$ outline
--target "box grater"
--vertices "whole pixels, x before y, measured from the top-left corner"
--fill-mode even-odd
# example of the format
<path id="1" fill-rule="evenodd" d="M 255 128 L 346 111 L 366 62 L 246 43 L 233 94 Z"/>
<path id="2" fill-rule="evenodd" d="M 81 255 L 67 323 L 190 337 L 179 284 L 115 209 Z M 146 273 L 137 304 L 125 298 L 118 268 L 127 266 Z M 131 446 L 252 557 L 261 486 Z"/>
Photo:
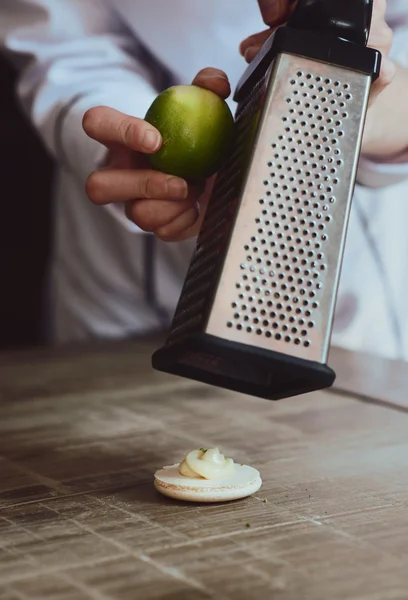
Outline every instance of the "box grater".
<path id="1" fill-rule="evenodd" d="M 371 84 L 378 77 L 381 57 L 378 51 L 366 48 L 373 6 L 371 0 L 300 0 L 289 23 L 271 35 L 256 58 L 246 70 L 235 91 L 236 109 L 234 145 L 218 176 L 165 346 L 153 355 L 153 368 L 247 394 L 275 400 L 332 386 L 335 376 L 327 361 L 342 259 Z"/>

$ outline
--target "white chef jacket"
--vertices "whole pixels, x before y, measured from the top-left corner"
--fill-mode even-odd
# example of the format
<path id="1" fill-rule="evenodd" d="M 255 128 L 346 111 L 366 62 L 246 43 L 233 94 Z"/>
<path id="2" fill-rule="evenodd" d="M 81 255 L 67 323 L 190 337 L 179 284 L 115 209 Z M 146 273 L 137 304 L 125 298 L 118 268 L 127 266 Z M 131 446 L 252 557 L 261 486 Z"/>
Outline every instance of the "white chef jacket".
<path id="1" fill-rule="evenodd" d="M 264 28 L 255 0 L 55 0 L 2 0 L 0 7 L 0 43 L 21 70 L 18 92 L 21 103 L 49 151 L 57 159 L 59 170 L 55 192 L 55 223 L 51 278 L 52 337 L 59 342 L 92 338 L 122 338 L 169 327 L 195 241 L 165 244 L 142 232 L 125 218 L 122 205 L 95 207 L 84 195 L 86 177 L 104 160 L 106 149 L 88 138 L 82 130 L 82 116 L 89 107 L 106 105 L 134 116 L 142 117 L 160 89 L 175 83 L 189 83 L 201 68 L 212 65 L 226 71 L 234 88 L 246 65 L 238 52 L 239 43 L 245 37 Z M 362 156 L 351 219 L 332 343 L 348 348 L 408 359 L 408 318 L 405 305 L 408 292 L 408 155 L 391 164 L 373 163 Z M 395 32 L 392 57 L 408 67 L 408 3 L 404 0 L 389 0 L 388 19 Z"/>

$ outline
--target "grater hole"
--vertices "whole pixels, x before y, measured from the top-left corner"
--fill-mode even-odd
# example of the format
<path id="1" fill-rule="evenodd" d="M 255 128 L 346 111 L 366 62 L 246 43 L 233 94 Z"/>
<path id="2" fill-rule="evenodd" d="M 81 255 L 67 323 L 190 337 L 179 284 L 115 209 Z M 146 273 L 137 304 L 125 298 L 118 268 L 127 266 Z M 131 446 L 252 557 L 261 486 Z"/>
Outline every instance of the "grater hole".
<path id="1" fill-rule="evenodd" d="M 343 122 L 348 116 L 345 107 L 352 94 L 347 84 L 300 71 L 289 79 L 291 91 L 286 98 L 286 107 L 281 119 L 281 130 L 271 144 L 271 155 L 265 163 L 267 170 L 262 181 L 265 190 L 259 199 L 260 211 L 255 223 L 257 235 L 250 238 L 250 243 L 245 246 L 245 260 L 240 262 L 240 276 L 236 287 L 251 295 L 245 300 L 242 293 L 239 299 L 247 304 L 239 307 L 237 302 L 231 307 L 235 318 L 228 321 L 228 327 L 238 327 L 248 333 L 307 348 L 311 343 L 307 333 L 315 327 L 314 312 L 318 307 L 323 284 L 320 279 L 326 270 L 324 246 L 328 239 L 326 229 L 331 226 L 331 208 L 336 198 L 334 191 L 340 180 L 339 172 L 343 165 L 341 154 L 341 141 L 344 136 Z M 249 285 L 247 274 L 250 270 L 254 274 Z"/>

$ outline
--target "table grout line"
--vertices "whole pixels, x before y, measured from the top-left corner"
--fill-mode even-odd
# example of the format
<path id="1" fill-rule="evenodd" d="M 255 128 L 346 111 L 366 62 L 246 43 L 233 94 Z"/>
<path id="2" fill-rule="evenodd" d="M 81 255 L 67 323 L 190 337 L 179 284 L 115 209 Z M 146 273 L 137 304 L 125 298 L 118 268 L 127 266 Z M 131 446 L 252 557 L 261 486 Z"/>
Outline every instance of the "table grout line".
<path id="1" fill-rule="evenodd" d="M 387 504 L 382 504 L 377 506 L 358 509 L 336 513 L 333 513 L 321 515 L 316 515 L 311 519 L 319 519 L 320 521 L 324 521 L 336 517 L 348 516 L 355 515 L 364 514 L 373 511 L 378 511 L 397 506 L 397 504 L 393 503 L 389 503 Z M 311 517 L 304 517 L 308 519 Z"/>
<path id="2" fill-rule="evenodd" d="M 386 508 L 395 507 L 394 503 L 387 505 L 352 511 L 348 513 L 334 513 L 331 515 L 324 515 L 324 517 L 319 517 L 322 522 L 318 521 L 317 518 L 300 515 L 296 515 L 299 519 L 257 527 L 252 527 L 247 530 L 241 530 L 233 531 L 223 534 L 215 534 L 211 536 L 204 537 L 197 539 L 193 539 L 189 538 L 186 542 L 182 542 L 175 544 L 165 545 L 160 548 L 164 550 L 169 550 L 198 545 L 205 542 L 232 537 L 236 537 L 242 535 L 246 535 L 251 532 L 259 532 L 272 530 L 287 526 L 296 525 L 309 522 L 318 526 L 325 525 L 333 529 L 333 527 L 328 523 L 323 522 L 337 516 L 343 516 L 343 514 L 361 514 L 375 510 L 381 510 Z M 147 553 L 151 552 L 155 552 L 155 549 L 147 549 Z"/>
<path id="3" fill-rule="evenodd" d="M 311 517 L 294 513 L 297 519 L 280 523 L 276 523 L 272 525 L 265 525 L 251 528 L 250 531 L 255 532 L 283 527 L 307 522 L 311 522 L 317 525 L 323 525 L 325 521 L 331 518 L 341 516 L 358 514 L 395 507 L 395 504 L 387 504 L 374 507 L 370 507 L 366 509 L 356 509 L 352 511 L 348 511 L 343 513 L 333 513 L 328 515 Z M 247 530 L 239 530 L 216 535 L 204 537 L 197 539 L 192 539 L 187 537 L 186 541 L 163 546 L 163 549 L 173 549 L 186 547 L 214 540 L 226 538 L 238 535 L 243 535 L 247 534 Z M 119 506 L 113 505 L 106 501 L 107 506 L 121 511 L 128 515 L 140 520 L 140 515 L 134 513 Z M 141 518 L 147 523 L 161 528 L 168 532 L 168 528 L 146 517 Z M 94 498 L 99 502 L 104 503 L 99 498 Z M 148 548 L 147 553 L 150 553 Z"/>
<path id="4" fill-rule="evenodd" d="M 65 566 L 42 567 L 40 563 L 37 560 L 30 556 L 18 552 L 11 554 L 21 556 L 30 560 L 38 565 L 40 565 L 38 570 L 34 573 L 22 573 L 9 577 L 2 576 L 2 584 L 9 585 L 41 576 L 55 575 L 79 568 L 88 567 L 90 568 L 108 563 L 113 560 L 116 560 L 120 558 L 125 558 L 129 556 L 128 553 L 124 554 L 119 554 L 112 556 L 95 559 L 91 561 L 81 560 L 81 562 L 72 563 Z"/>
<path id="5" fill-rule="evenodd" d="M 164 547 L 167 548 L 177 548 L 205 541 L 210 541 L 237 534 L 245 533 L 245 531 L 238 530 L 233 532 L 229 532 L 224 534 L 216 534 L 212 536 L 204 537 L 197 540 L 187 537 L 186 541 Z M 304 522 L 307 517 L 299 516 L 298 520 L 285 522 L 281 524 L 277 523 L 270 526 L 266 525 L 252 528 L 252 531 L 261 530 L 265 528 L 273 528 L 298 523 Z M 100 498 L 94 498 L 103 505 L 106 505 L 113 509 L 117 509 L 132 517 L 140 519 L 141 515 L 135 513 L 120 506 L 113 505 L 107 501 L 104 503 Z M 172 533 L 171 529 L 156 522 L 151 520 L 147 517 L 143 516 L 142 520 L 151 525 L 157 526 L 168 532 Z"/>
<path id="6" fill-rule="evenodd" d="M 266 583 L 272 588 L 271 592 L 280 592 L 285 590 L 285 585 L 277 585 L 274 580 L 265 575 L 265 572 L 257 568 L 252 565 L 245 565 L 245 569 L 255 575 Z M 286 566 L 290 568 L 292 566 L 286 561 L 280 559 L 279 563 Z M 248 554 L 253 558 L 258 558 Z"/>
<path id="7" fill-rule="evenodd" d="M 83 592 L 92 600 L 111 600 L 111 596 L 107 596 L 103 593 L 95 589 L 90 588 L 89 586 L 79 581 L 74 579 L 67 573 L 62 572 L 57 574 L 59 578 L 60 578 L 73 587 L 78 590 Z"/>
<path id="8" fill-rule="evenodd" d="M 2 581 L 5 583 L 11 583 L 41 575 L 54 574 L 59 574 L 79 567 L 88 566 L 90 567 L 123 557 L 130 556 L 139 560 L 143 554 L 156 563 L 149 555 L 149 549 L 140 555 L 127 546 L 109 538 L 101 535 L 89 527 L 82 526 L 82 524 L 75 519 L 64 517 L 75 524 L 77 527 L 102 539 L 123 552 L 115 556 L 105 557 L 88 562 L 74 563 L 61 568 L 60 566 L 49 568 L 41 568 L 41 563 L 34 557 L 23 554 L 17 550 L 11 553 L 15 555 L 21 556 L 36 564 L 40 567 L 38 571 L 34 574 L 19 574 L 17 578 L 11 578 Z M 300 516 L 300 518 L 294 521 L 290 521 L 252 528 L 248 531 L 254 532 L 265 531 L 276 529 L 290 525 L 296 525 L 307 522 L 317 525 L 324 525 L 336 534 L 353 540 L 360 546 L 373 548 L 374 546 L 369 542 L 362 540 L 342 530 L 332 526 L 330 523 L 317 523 L 313 517 Z M 187 547 L 219 539 L 230 538 L 235 538 L 241 535 L 245 535 L 249 532 L 240 530 L 223 534 L 218 534 L 198 539 L 190 540 L 171 545 L 163 545 L 160 550 L 173 549 L 183 547 Z M 366 509 L 351 511 L 345 514 L 358 514 L 392 507 L 395 505 L 391 504 L 386 506 L 372 507 Z M 43 539 L 26 528 L 15 523 L 9 519 L 2 517 L 5 520 L 18 527 L 22 530 L 32 535 L 41 541 Z M 343 516 L 343 512 L 338 514 L 328 515 L 321 519 L 326 521 L 334 516 Z M 52 510 L 60 516 L 65 516 L 58 511 L 49 507 L 42 503 L 44 507 Z M 121 511 L 135 517 L 135 515 L 129 511 Z M 209 593 L 214 593 L 208 587 L 205 591 Z M 4 551 L 10 552 L 8 548 L 3 546 Z M 150 548 L 150 552 L 155 552 L 156 550 Z M 102 597 L 94 600 L 104 600 Z M 391 554 L 385 554 L 388 556 L 394 556 Z M 160 565 L 165 569 L 164 565 Z M 175 574 L 171 574 L 173 578 Z"/>
<path id="9" fill-rule="evenodd" d="M 142 553 L 139 557 L 142 562 L 149 564 L 154 567 L 163 574 L 165 574 L 185 583 L 186 583 L 195 589 L 208 593 L 213 596 L 215 592 L 210 588 L 207 587 L 196 579 L 186 576 L 183 571 L 177 568 L 173 567 L 167 567 L 158 561 L 154 560 L 151 556 Z M 221 596 L 217 596 L 217 600 L 231 600 L 227 597 L 223 595 Z"/>
<path id="10" fill-rule="evenodd" d="M 1 519 L 7 522 L 13 526 L 16 527 L 22 531 L 23 531 L 31 536 L 32 536 L 39 541 L 43 541 L 43 538 L 35 533 L 31 531 L 22 525 L 19 524 L 6 517 L 0 515 L 0 519 Z M 7 547 L 2 547 L 7 550 Z"/>
<path id="11" fill-rule="evenodd" d="M 249 529 L 232 531 L 222 534 L 215 534 L 211 536 L 203 537 L 196 539 L 190 539 L 182 544 L 182 542 L 171 545 L 164 545 L 159 548 L 162 550 L 171 550 L 200 544 L 223 539 L 236 537 L 241 535 L 244 536 L 254 532 L 269 531 L 283 527 L 307 522 L 307 519 L 301 519 L 257 527 L 252 527 Z M 149 548 L 145 551 L 148 553 L 157 551 L 153 548 Z"/>
<path id="12" fill-rule="evenodd" d="M 136 520 L 141 521 L 152 526 L 157 527 L 162 530 L 174 537 L 174 533 L 171 528 L 153 521 L 144 515 L 141 515 L 128 510 L 120 506 L 112 505 L 110 502 L 101 500 L 100 498 L 93 497 L 93 499 L 103 506 L 108 506 L 109 508 L 118 510 L 124 514 L 132 517 Z M 177 534 L 179 535 L 187 540 L 190 539 L 184 534 Z"/>
<path id="13" fill-rule="evenodd" d="M 66 518 L 82 530 L 93 535 L 103 541 L 115 547 L 123 552 L 125 556 L 129 556 L 141 561 L 143 560 L 141 557 L 146 556 L 143 552 L 139 553 L 135 551 L 127 545 L 112 539 L 96 531 L 91 527 L 87 526 L 73 518 Z M 191 586 L 194 579 L 187 578 L 181 570 L 177 570 L 177 575 L 165 569 L 164 565 L 160 565 L 161 569 L 158 565 L 157 561 L 152 560 L 151 563 L 157 570 L 170 576 L 174 579 L 182 580 Z M 201 584 L 197 581 L 194 587 L 213 595 L 213 591 Z M 55 509 L 51 508 L 55 513 L 61 516 L 61 513 Z M 43 504 L 44 508 L 50 508 Z M 229 600 L 228 598 L 219 600 Z M 144 562 L 148 562 L 150 561 L 144 560 Z"/>
<path id="14" fill-rule="evenodd" d="M 17 548 L 11 548 L 2 544 L 0 539 L 0 548 L 10 555 L 20 557 L 27 561 L 37 568 L 35 573 L 22 574 L 20 573 L 16 576 L 9 578 L 6 576 L 2 575 L 2 585 L 9 585 L 14 583 L 18 583 L 23 580 L 37 577 L 47 573 L 47 571 L 44 572 L 41 567 L 41 563 L 33 556 L 22 552 Z M 43 540 L 25 528 L 19 525 L 12 524 L 29 534 L 34 536 L 38 541 Z M 22 600 L 25 600 L 25 596 L 22 595 Z M 51 571 L 51 574 L 55 572 L 56 571 Z"/>
<path id="15" fill-rule="evenodd" d="M 341 396 L 353 399 L 357 402 L 368 404 L 381 407 L 390 410 L 404 414 L 408 414 L 408 407 L 398 403 L 399 402 L 390 401 L 379 398 L 375 398 L 366 394 L 362 392 L 353 392 L 344 388 L 338 387 L 340 388 L 333 388 L 326 390 L 329 394 L 337 396 Z"/>
<path id="16" fill-rule="evenodd" d="M 352 542 L 356 546 L 362 549 L 370 549 L 374 550 L 379 553 L 382 557 L 386 558 L 390 558 L 394 560 L 397 558 L 391 551 L 386 551 L 379 549 L 376 545 L 369 541 L 361 538 L 338 527 L 333 526 L 329 522 L 324 525 L 329 528 L 335 535 L 342 537 Z"/>
<path id="17" fill-rule="evenodd" d="M 61 493 L 69 492 L 68 488 L 65 487 L 64 484 L 54 479 L 32 470 L 23 464 L 16 462 L 16 460 L 8 457 L 4 457 L 6 461 L 18 470 L 22 472 L 30 477 L 35 480 L 49 488 Z"/>
<path id="18" fill-rule="evenodd" d="M 123 486 L 97 488 L 92 490 L 88 490 L 77 492 L 71 492 L 66 494 L 62 494 L 57 496 L 53 496 L 38 498 L 34 500 L 30 500 L 14 503 L 16 504 L 9 504 L 4 506 L 0 506 L 0 517 L 2 511 L 10 510 L 8 509 L 12 508 L 16 508 L 23 506 L 42 503 L 43 502 L 53 502 L 74 497 L 89 495 L 101 492 L 114 492 L 129 489 L 134 489 L 135 486 L 147 484 L 149 480 L 147 479 L 132 485 L 127 484 Z"/>
<path id="19" fill-rule="evenodd" d="M 347 539 L 353 542 L 353 544 L 361 548 L 372 549 L 380 553 L 384 557 L 392 558 L 393 559 L 397 558 L 392 551 L 387 551 L 381 550 L 374 544 L 368 540 L 360 538 L 356 535 L 345 530 L 327 521 L 335 516 L 344 516 L 341 512 L 339 515 L 326 516 L 321 518 L 322 522 L 318 521 L 313 518 L 307 519 L 317 526 L 323 526 L 331 530 L 334 534 Z M 363 509 L 355 511 L 350 511 L 350 513 L 345 513 L 345 515 L 360 514 L 366 513 L 377 510 L 380 510 L 387 507 L 372 507 L 365 510 Z M 395 507 L 391 503 L 388 507 Z"/>
<path id="20" fill-rule="evenodd" d="M 386 558 L 396 559 L 392 552 L 379 550 L 377 546 L 368 540 L 362 539 L 340 528 L 334 526 L 329 523 L 321 522 L 313 518 L 306 517 L 304 522 L 308 522 L 316 527 L 322 526 L 337 536 L 344 538 L 353 542 L 357 546 L 363 549 L 373 549 L 380 553 L 382 557 Z M 260 556 L 249 547 L 246 546 L 245 549 L 253 558 L 262 560 L 262 556 Z M 286 561 L 284 557 L 280 556 L 278 558 L 282 563 L 291 564 Z M 302 569 L 298 570 L 305 575 L 308 573 Z M 358 511 L 362 513 L 366 511 Z M 255 527 L 252 531 L 256 531 Z"/>

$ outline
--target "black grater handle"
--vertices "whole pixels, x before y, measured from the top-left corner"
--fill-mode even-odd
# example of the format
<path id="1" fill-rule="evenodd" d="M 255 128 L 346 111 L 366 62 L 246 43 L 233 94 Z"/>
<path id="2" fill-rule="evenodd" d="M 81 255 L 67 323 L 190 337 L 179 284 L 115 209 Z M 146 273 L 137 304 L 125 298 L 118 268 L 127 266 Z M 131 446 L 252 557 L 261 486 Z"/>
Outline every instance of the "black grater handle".
<path id="1" fill-rule="evenodd" d="M 277 29 L 264 44 L 258 54 L 248 66 L 238 83 L 234 95 L 234 101 L 239 102 L 245 98 L 278 54 L 283 53 L 296 55 L 366 73 L 375 81 L 379 76 L 381 64 L 381 55 L 379 51 L 366 47 L 371 25 L 373 0 L 300 0 L 288 24 Z"/>
<path id="2" fill-rule="evenodd" d="M 292 28 L 312 31 L 316 30 L 322 32 L 332 33 L 337 37 L 362 46 L 366 46 L 368 41 L 372 17 L 373 7 L 373 0 L 299 0 L 288 24 Z"/>
<path id="3" fill-rule="evenodd" d="M 301 359 L 280 353 L 226 340 L 203 333 L 197 333 L 182 343 L 160 349 L 153 355 L 152 365 L 155 369 L 215 386 L 269 400 L 279 400 L 304 394 L 331 387 L 335 380 L 335 372 L 327 365 L 308 360 Z"/>

